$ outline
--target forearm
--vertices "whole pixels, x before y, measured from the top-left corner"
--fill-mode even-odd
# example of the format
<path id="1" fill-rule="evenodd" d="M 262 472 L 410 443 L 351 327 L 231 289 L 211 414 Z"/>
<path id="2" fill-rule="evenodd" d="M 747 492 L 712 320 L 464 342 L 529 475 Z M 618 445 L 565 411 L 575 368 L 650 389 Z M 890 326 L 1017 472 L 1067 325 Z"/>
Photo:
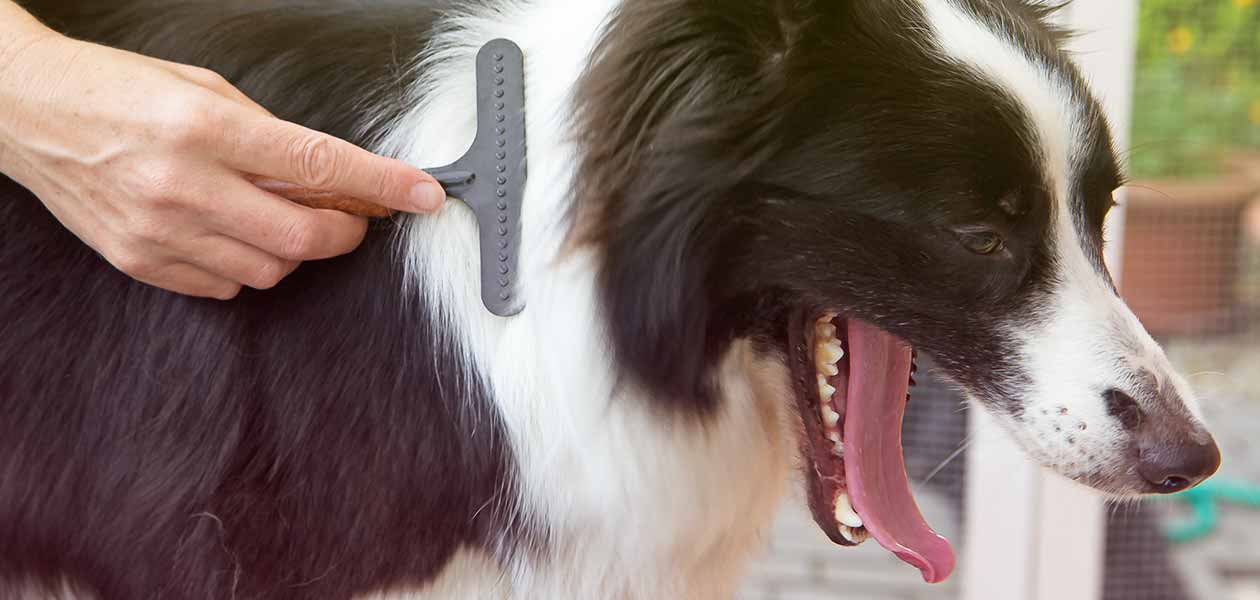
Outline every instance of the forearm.
<path id="1" fill-rule="evenodd" d="M 0 173 L 16 176 L 13 170 L 18 166 L 12 162 L 12 145 L 19 126 L 30 120 L 30 115 L 24 114 L 22 100 L 38 93 L 33 87 L 33 75 L 38 72 L 29 59 L 32 49 L 56 34 L 11 0 L 0 0 Z"/>
<path id="2" fill-rule="evenodd" d="M 28 83 L 27 79 L 31 70 L 22 57 L 31 46 L 35 45 L 40 41 L 56 35 L 54 31 L 45 26 L 37 19 L 11 0 L 0 0 L 0 111 L 10 107 L 14 96 Z M 0 112 L 0 117 L 5 116 Z"/>
<path id="3" fill-rule="evenodd" d="M 35 37 L 53 32 L 29 13 L 11 0 L 0 0 L 0 60 L 4 59 Z M 7 62 L 0 62 L 1 66 Z"/>

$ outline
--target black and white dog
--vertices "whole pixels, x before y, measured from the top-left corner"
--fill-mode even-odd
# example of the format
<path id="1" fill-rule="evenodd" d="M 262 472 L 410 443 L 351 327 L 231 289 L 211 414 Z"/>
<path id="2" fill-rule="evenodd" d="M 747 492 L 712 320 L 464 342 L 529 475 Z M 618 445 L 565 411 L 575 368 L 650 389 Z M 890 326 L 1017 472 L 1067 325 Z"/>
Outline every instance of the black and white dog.
<path id="1" fill-rule="evenodd" d="M 488 39 L 511 38 L 526 52 L 530 180 L 524 205 L 522 264 L 528 308 L 517 318 L 494 318 L 480 304 L 476 225 L 464 206 L 378 226 L 353 256 L 305 266 L 276 289 L 224 303 L 183 298 L 143 286 L 112 270 L 12 183 L 0 193 L 0 597 L 136 599 L 557 598 L 716 598 L 730 595 L 797 462 L 819 527 L 844 546 L 872 537 L 936 581 L 952 569 L 953 552 L 922 522 L 906 484 L 897 432 L 916 349 L 931 355 L 946 376 L 1000 420 L 1035 459 L 1073 479 L 1120 496 L 1185 489 L 1212 474 L 1221 460 L 1188 386 L 1119 298 L 1102 262 L 1103 222 L 1121 179 L 1107 124 L 1049 22 L 1050 9 L 1021 0 L 381 0 L 40 0 L 25 5 L 69 34 L 216 70 L 277 114 L 419 165 L 443 164 L 463 153 L 475 131 L 473 55 Z"/>

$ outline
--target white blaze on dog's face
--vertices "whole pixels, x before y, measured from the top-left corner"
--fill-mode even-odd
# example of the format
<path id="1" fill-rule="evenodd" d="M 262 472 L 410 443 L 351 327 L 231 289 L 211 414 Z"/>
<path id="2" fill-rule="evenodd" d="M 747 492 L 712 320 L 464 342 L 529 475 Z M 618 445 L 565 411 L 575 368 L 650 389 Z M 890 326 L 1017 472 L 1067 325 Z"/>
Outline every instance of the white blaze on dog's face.
<path id="1" fill-rule="evenodd" d="M 1109 143 L 1090 121 L 1094 101 L 1069 76 L 1046 65 L 960 3 L 947 0 L 922 0 L 926 16 L 942 54 L 975 71 L 1017 100 L 1027 119 L 1042 161 L 1045 190 L 1052 209 L 1048 243 L 1054 269 L 1039 305 L 1040 316 L 1010 329 L 1030 383 L 1018 403 L 984 402 L 1035 459 L 1065 475 L 1115 494 L 1181 491 L 1212 474 L 1219 464 L 1219 453 L 1203 424 L 1197 402 L 1185 380 L 1174 370 L 1160 348 L 1120 298 L 1102 260 L 1101 216 L 1089 207 L 1100 199 L 1078 197 L 1089 192 L 1083 184 L 1096 145 Z"/>

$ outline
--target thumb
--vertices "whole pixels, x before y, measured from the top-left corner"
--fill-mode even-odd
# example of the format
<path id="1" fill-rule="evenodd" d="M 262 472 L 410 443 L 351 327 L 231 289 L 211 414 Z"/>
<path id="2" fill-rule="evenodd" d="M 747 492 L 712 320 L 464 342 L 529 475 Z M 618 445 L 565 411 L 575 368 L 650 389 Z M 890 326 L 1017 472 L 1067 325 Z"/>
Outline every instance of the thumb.
<path id="1" fill-rule="evenodd" d="M 339 193 L 405 212 L 431 212 L 441 207 L 446 197 L 445 191 L 430 175 L 400 161 L 371 153 L 343 140 L 280 119 L 251 119 L 248 128 L 251 133 L 235 136 L 240 141 L 233 145 L 233 153 L 225 158 L 231 166 L 245 172 L 280 180 L 321 191 Z"/>

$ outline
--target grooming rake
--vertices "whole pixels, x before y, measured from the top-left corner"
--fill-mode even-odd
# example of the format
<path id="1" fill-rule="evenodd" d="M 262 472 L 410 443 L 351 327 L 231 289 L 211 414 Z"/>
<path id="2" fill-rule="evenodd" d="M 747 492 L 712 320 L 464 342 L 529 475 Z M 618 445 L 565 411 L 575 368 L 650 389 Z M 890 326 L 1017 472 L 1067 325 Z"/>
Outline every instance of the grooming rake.
<path id="1" fill-rule="evenodd" d="M 521 208 L 526 180 L 526 137 L 523 53 L 511 40 L 497 39 L 483 45 L 476 58 L 477 131 L 473 143 L 465 155 L 450 165 L 426 170 L 442 185 L 448 196 L 460 199 L 474 212 L 480 233 L 482 298 L 487 310 L 496 315 L 506 317 L 520 314 L 525 304 L 519 284 L 519 258 L 521 243 Z M 369 202 L 339 194 L 314 190 L 280 182 L 259 182 L 260 187 L 295 202 L 312 208 L 331 209 L 366 217 L 379 218 L 392 216 L 392 210 Z"/>

